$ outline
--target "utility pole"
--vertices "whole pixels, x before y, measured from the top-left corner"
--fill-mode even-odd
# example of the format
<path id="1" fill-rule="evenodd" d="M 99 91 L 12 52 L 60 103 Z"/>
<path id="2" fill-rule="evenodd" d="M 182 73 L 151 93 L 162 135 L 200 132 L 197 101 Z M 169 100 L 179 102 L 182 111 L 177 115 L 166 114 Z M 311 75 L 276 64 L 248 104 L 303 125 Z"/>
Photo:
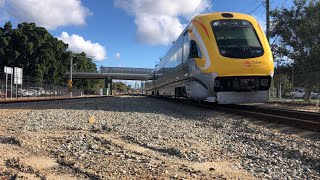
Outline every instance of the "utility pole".
<path id="1" fill-rule="evenodd" d="M 266 9 L 266 37 L 268 42 L 270 42 L 269 38 L 270 36 L 270 16 L 269 18 L 270 14 L 270 1 L 268 0 L 266 0 L 266 7 L 265 5 Z M 270 100 L 270 94 L 271 96 L 270 92 L 270 88 L 268 91 L 268 100 Z"/>
<path id="2" fill-rule="evenodd" d="M 70 92 L 70 98 L 72 98 L 72 76 L 73 76 L 72 72 L 73 74 L 73 56 L 71 57 L 70 66 L 70 76 L 69 85 L 68 83 L 69 87 L 70 89 L 71 87 L 71 90 L 69 89 Z"/>
<path id="3" fill-rule="evenodd" d="M 270 1 L 268 0 L 266 0 L 266 36 L 269 43 L 270 33 Z"/>
<path id="4" fill-rule="evenodd" d="M 70 79 L 68 81 L 68 87 L 70 94 L 69 92 L 71 99 L 73 96 L 73 92 L 72 94 L 73 88 L 73 58 L 76 57 L 81 57 L 81 55 L 77 56 L 77 54 L 73 54 L 72 52 L 71 56 L 70 65 Z M 94 56 L 85 56 L 85 58 L 92 58 L 96 56 Z M 82 57 L 84 57 L 83 55 Z"/>

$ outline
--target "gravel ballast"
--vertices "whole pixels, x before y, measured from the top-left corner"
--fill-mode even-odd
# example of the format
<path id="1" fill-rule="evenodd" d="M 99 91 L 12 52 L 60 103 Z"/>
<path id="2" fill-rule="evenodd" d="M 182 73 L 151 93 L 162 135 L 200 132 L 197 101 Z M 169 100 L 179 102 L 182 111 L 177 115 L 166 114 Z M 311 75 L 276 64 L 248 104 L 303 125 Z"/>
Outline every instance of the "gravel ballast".
<path id="1" fill-rule="evenodd" d="M 2 127 L 0 135 L 0 145 L 8 149 L 13 149 L 20 152 L 20 161 L 14 155 L 3 152 L 3 161 L 8 163 L 0 164 L 0 176 L 9 177 L 17 174 L 23 177 L 29 173 L 39 179 L 53 175 L 57 177 L 62 174 L 68 174 L 76 179 L 141 178 L 152 178 L 193 179 L 232 178 L 253 179 L 320 179 L 320 141 L 301 137 L 279 132 L 253 123 L 248 119 L 186 104 L 180 104 L 152 98 L 136 96 L 124 96 L 122 97 L 110 97 L 61 101 L 24 103 L 0 105 L 0 111 L 9 112 L 2 115 L 1 120 Z M 32 171 L 22 171 L 20 167 L 29 167 L 23 162 L 23 158 L 38 157 L 51 157 L 57 165 L 53 168 L 37 168 L 31 164 Z"/>

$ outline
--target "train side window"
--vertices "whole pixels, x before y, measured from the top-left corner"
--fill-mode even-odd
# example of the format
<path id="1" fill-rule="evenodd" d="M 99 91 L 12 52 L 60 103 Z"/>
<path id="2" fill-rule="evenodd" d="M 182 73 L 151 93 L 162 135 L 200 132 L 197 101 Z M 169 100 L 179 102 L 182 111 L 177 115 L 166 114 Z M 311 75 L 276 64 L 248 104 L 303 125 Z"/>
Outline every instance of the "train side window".
<path id="1" fill-rule="evenodd" d="M 189 57 L 189 53 L 190 49 L 189 44 L 188 42 L 184 44 L 183 47 L 183 62 L 186 62 Z"/>
<path id="2" fill-rule="evenodd" d="M 200 49 L 196 42 L 193 40 L 191 40 L 190 43 L 190 49 L 189 58 L 202 58 L 201 50 Z"/>

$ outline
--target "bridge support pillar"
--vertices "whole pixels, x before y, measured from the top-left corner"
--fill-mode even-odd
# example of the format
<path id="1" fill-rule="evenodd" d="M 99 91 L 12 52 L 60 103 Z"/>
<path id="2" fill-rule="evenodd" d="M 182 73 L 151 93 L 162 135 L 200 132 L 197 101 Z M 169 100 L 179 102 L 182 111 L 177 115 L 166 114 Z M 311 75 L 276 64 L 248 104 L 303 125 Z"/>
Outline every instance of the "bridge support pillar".
<path id="1" fill-rule="evenodd" d="M 105 80 L 106 94 L 107 96 L 112 95 L 112 79 L 110 78 L 106 79 Z"/>

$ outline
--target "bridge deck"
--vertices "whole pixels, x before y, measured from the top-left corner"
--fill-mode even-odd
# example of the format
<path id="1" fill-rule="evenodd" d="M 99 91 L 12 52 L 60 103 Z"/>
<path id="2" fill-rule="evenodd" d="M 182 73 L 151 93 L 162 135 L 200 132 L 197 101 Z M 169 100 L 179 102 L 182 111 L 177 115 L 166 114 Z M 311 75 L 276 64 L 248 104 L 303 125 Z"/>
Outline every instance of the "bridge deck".
<path id="1" fill-rule="evenodd" d="M 111 78 L 109 79 L 128 80 L 147 80 L 151 78 L 153 69 L 145 68 L 139 68 L 119 67 L 102 67 L 100 73 L 98 71 L 97 73 L 91 72 L 73 72 L 72 78 L 75 79 L 104 79 Z M 70 76 L 70 72 L 65 73 L 65 77 L 67 80 Z"/>

